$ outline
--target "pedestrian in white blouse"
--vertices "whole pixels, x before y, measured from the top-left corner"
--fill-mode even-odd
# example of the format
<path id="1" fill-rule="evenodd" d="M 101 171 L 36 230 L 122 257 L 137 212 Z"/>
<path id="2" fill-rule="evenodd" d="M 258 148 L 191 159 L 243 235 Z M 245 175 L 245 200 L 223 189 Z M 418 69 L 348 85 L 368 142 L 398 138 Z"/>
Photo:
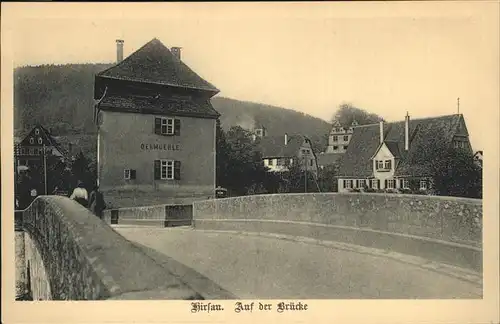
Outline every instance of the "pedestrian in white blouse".
<path id="1" fill-rule="evenodd" d="M 88 195 L 87 191 L 84 186 L 83 182 L 79 181 L 78 182 L 77 188 L 75 188 L 70 198 L 76 201 L 85 207 L 88 207 Z"/>

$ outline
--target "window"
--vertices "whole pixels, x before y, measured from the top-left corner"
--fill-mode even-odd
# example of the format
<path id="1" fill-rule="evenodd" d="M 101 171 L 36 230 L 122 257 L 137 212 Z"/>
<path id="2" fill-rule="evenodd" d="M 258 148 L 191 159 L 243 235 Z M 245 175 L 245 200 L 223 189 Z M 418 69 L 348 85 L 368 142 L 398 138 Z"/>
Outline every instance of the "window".
<path id="1" fill-rule="evenodd" d="M 39 135 L 39 129 L 35 129 L 35 135 Z"/>
<path id="2" fill-rule="evenodd" d="M 404 189 L 409 189 L 409 180 L 405 179 L 402 179 L 402 186 L 400 186 Z"/>
<path id="3" fill-rule="evenodd" d="M 166 160 L 154 160 L 154 174 L 156 180 L 180 180 L 180 175 L 181 163 L 180 161 Z"/>
<path id="4" fill-rule="evenodd" d="M 427 190 L 427 181 L 425 180 L 420 180 L 420 189 L 423 190 Z"/>
<path id="5" fill-rule="evenodd" d="M 42 138 L 38 138 L 38 144 L 42 144 L 43 142 Z"/>
<path id="6" fill-rule="evenodd" d="M 34 149 L 33 148 L 29 148 L 28 150 L 28 154 L 31 155 L 35 154 L 34 153 Z"/>
<path id="7" fill-rule="evenodd" d="M 338 136 L 333 136 L 332 139 L 333 137 L 333 142 L 337 142 L 338 140 Z"/>
<path id="8" fill-rule="evenodd" d="M 290 165 L 294 164 L 293 163 L 293 158 L 291 158 L 290 161 Z"/>
<path id="9" fill-rule="evenodd" d="M 136 170 L 130 169 L 125 169 L 124 172 L 124 179 L 127 180 L 131 180 L 136 179 Z"/>
<path id="10" fill-rule="evenodd" d="M 311 158 L 310 162 L 310 166 L 313 166 L 313 160 Z"/>
<path id="11" fill-rule="evenodd" d="M 375 162 L 375 166 L 376 170 L 381 171 L 387 171 L 391 170 L 392 166 L 392 161 L 390 160 L 376 160 Z"/>
<path id="12" fill-rule="evenodd" d="M 334 151 L 335 150 L 338 150 L 338 146 L 333 146 Z"/>
<path id="13" fill-rule="evenodd" d="M 269 165 L 269 160 L 268 159 L 264 159 L 264 165 L 267 166 Z"/>
<path id="14" fill-rule="evenodd" d="M 386 188 L 389 189 L 394 189 L 395 187 L 395 181 L 393 180 L 386 180 Z"/>
<path id="15" fill-rule="evenodd" d="M 344 188 L 347 189 L 353 188 L 352 187 L 352 180 L 343 180 L 344 184 Z"/>
<path id="16" fill-rule="evenodd" d="M 174 135 L 179 136 L 180 134 L 180 121 L 179 119 L 171 118 L 159 117 L 155 117 L 155 128 L 154 130 L 155 134 L 162 135 L 167 135 L 169 136 Z"/>
<path id="17" fill-rule="evenodd" d="M 349 140 L 349 136 L 343 136 L 343 138 L 344 142 L 350 141 Z"/>
<path id="18" fill-rule="evenodd" d="M 21 154 L 24 155 L 26 154 L 26 149 L 25 148 L 21 148 Z"/>
<path id="19" fill-rule="evenodd" d="M 347 150 L 348 146 L 346 145 L 343 146 L 344 150 Z"/>
<path id="20" fill-rule="evenodd" d="M 372 179 L 371 182 L 371 188 L 375 189 L 379 189 L 378 183 L 378 179 Z"/>
<path id="21" fill-rule="evenodd" d="M 32 138 L 30 138 L 29 142 L 31 143 L 29 144 L 34 144 L 34 139 Z"/>

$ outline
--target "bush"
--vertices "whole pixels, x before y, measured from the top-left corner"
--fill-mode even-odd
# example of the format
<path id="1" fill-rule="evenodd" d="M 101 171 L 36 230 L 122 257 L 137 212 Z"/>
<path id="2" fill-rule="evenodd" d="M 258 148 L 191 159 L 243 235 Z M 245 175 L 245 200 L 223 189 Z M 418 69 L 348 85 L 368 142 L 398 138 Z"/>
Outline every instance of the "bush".
<path id="1" fill-rule="evenodd" d="M 407 188 L 400 188 L 398 191 L 398 193 L 403 194 L 410 194 L 412 193 L 411 189 Z"/>
<path id="2" fill-rule="evenodd" d="M 358 193 L 362 191 L 358 188 L 352 188 L 348 190 L 350 191 L 348 192 L 358 192 Z"/>

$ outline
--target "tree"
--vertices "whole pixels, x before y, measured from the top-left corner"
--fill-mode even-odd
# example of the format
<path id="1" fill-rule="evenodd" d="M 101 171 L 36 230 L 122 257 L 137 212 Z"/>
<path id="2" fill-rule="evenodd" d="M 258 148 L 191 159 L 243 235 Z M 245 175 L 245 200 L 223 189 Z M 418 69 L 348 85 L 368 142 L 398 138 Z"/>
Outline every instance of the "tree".
<path id="1" fill-rule="evenodd" d="M 335 120 L 339 121 L 340 124 L 346 126 L 351 125 L 354 120 L 356 120 L 358 124 L 362 125 L 376 123 L 383 120 L 383 118 L 377 114 L 371 113 L 363 109 L 356 107 L 349 103 L 342 103 L 338 109 L 335 113 L 332 118 L 332 122 Z"/>
<path id="2" fill-rule="evenodd" d="M 92 163 L 81 151 L 72 163 L 71 168 L 71 173 L 72 177 L 73 187 L 75 186 L 77 181 L 82 181 L 84 184 L 87 190 L 91 190 L 96 182 L 97 178 L 95 170 L 96 169 L 91 167 Z"/>
<path id="3" fill-rule="evenodd" d="M 217 164 L 216 171 L 217 185 L 227 188 L 232 195 L 244 195 L 248 193 L 262 192 L 265 184 L 269 184 L 269 176 L 266 169 L 263 164 L 261 155 L 255 144 L 252 140 L 250 132 L 238 126 L 233 126 L 226 134 L 218 124 L 216 136 L 217 140 Z"/>
<path id="4" fill-rule="evenodd" d="M 336 192 L 338 189 L 336 175 L 337 175 L 338 165 L 334 164 L 330 165 L 327 165 L 322 169 L 319 170 L 318 179 L 319 177 L 319 185 L 321 189 L 322 192 Z"/>
<path id="5" fill-rule="evenodd" d="M 433 186 L 436 194 L 446 196 L 454 196 L 476 198 L 482 198 L 482 168 L 475 163 L 471 153 L 460 149 L 450 149 L 444 153 L 442 158 L 432 163 L 431 167 L 433 175 Z"/>

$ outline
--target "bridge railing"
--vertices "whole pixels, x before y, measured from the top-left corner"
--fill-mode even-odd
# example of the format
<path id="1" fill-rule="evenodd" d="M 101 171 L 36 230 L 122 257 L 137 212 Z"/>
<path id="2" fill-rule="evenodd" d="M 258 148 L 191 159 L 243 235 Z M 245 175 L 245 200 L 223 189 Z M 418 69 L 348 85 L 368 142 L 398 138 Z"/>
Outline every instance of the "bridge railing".
<path id="1" fill-rule="evenodd" d="M 461 198 L 414 195 L 345 193 L 312 193 L 310 194 L 284 194 L 258 195 L 193 202 L 193 227 L 201 229 L 209 229 L 275 233 L 356 244 L 421 256 L 431 259 L 450 263 L 482 271 L 482 200 Z"/>
<path id="2" fill-rule="evenodd" d="M 203 297 L 171 274 L 144 253 L 139 247 L 128 241 L 87 209 L 66 197 L 54 196 L 39 196 L 22 214 L 22 228 L 26 237 L 26 257 L 25 264 L 30 266 L 25 278 L 33 278 L 33 273 L 40 281 L 40 273 L 45 275 L 46 284 L 27 283 L 31 288 L 38 291 L 32 291 L 33 299 L 74 300 L 131 299 L 139 295 L 155 299 L 203 299 Z"/>

